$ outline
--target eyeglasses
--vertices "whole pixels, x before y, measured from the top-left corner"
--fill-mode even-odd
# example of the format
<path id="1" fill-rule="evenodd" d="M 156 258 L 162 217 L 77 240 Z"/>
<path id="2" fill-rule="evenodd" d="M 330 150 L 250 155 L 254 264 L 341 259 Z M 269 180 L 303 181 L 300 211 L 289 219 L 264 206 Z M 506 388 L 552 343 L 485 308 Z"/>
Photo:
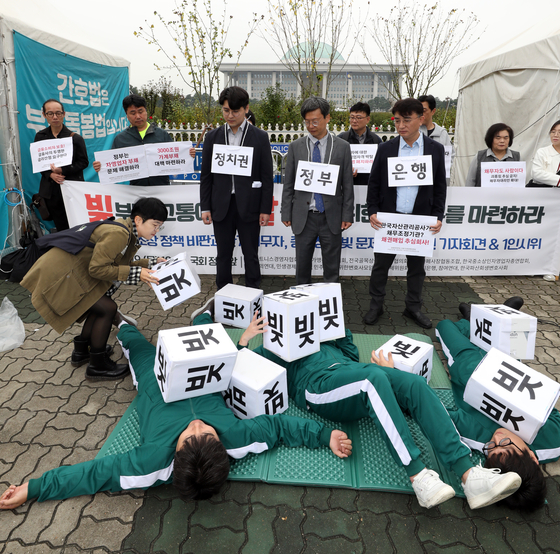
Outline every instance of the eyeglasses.
<path id="1" fill-rule="evenodd" d="M 367 118 L 367 116 L 351 116 L 349 117 L 350 121 L 360 121 Z"/>
<path id="2" fill-rule="evenodd" d="M 310 120 L 312 121 L 307 120 L 303 120 L 304 125 L 307 127 L 318 127 L 320 120 Z"/>
<path id="3" fill-rule="evenodd" d="M 63 116 L 65 112 L 59 111 L 55 112 L 49 111 L 50 112 L 46 112 L 45 115 L 50 118 L 51 118 L 56 115 L 57 117 L 61 117 Z"/>
<path id="4" fill-rule="evenodd" d="M 406 117 L 402 119 L 398 118 L 396 118 L 394 119 L 394 123 L 395 127 L 399 126 L 402 124 L 407 125 L 411 123 L 414 119 L 419 119 L 420 116 L 415 117 L 417 118 Z"/>
<path id="5" fill-rule="evenodd" d="M 222 111 L 225 116 L 232 114 L 234 117 L 237 117 L 242 111 L 245 115 L 245 110 L 242 108 L 236 110 L 232 110 L 227 108 L 222 108 Z"/>
<path id="6" fill-rule="evenodd" d="M 521 448 L 514 443 L 510 438 L 502 438 L 497 445 L 494 441 L 487 442 L 483 447 L 482 450 L 484 454 L 488 455 L 488 452 L 496 448 L 512 445 L 519 449 L 522 453 L 523 452 Z"/>
<path id="7" fill-rule="evenodd" d="M 560 136 L 560 130 L 554 130 L 550 132 L 550 135 L 555 136 Z"/>
<path id="8" fill-rule="evenodd" d="M 151 223 L 156 233 L 164 229 L 164 224 L 159 224 Z"/>

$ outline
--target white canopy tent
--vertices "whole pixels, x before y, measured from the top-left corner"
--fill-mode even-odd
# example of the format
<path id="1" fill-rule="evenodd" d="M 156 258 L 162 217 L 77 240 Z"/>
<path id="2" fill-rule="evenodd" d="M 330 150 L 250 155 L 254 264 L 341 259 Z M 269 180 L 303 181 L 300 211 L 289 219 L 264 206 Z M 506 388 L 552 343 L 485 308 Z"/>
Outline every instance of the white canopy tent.
<path id="1" fill-rule="evenodd" d="M 508 124 L 514 131 L 513 149 L 521 152 L 521 160 L 527 161 L 528 179 L 531 173 L 531 162 L 537 149 L 550 144 L 548 132 L 553 123 L 560 118 L 560 38 L 559 11 L 556 15 L 552 14 L 547 18 L 548 24 L 540 24 L 512 37 L 506 42 L 472 63 L 460 69 L 460 78 L 455 140 L 457 155 L 454 162 L 452 181 L 452 186 L 463 186 L 471 161 L 478 151 L 486 147 L 484 139 L 487 128 L 499 121 Z M 510 51 L 512 43 L 519 45 Z M 499 36 L 503 36 L 502 29 Z"/>

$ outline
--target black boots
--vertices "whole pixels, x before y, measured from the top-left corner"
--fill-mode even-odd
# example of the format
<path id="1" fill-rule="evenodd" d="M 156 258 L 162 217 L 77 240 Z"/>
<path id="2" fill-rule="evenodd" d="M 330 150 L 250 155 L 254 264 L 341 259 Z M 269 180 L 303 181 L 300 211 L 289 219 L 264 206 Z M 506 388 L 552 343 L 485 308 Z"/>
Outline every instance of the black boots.
<path id="1" fill-rule="evenodd" d="M 89 340 L 81 338 L 81 336 L 74 337 L 74 349 L 71 356 L 71 364 L 75 367 L 79 367 L 90 360 Z M 113 350 L 112 346 L 106 344 L 106 352 L 108 356 L 112 354 Z"/>
<path id="2" fill-rule="evenodd" d="M 102 380 L 114 380 L 126 377 L 129 373 L 129 364 L 118 364 L 112 360 L 106 352 L 96 352 L 90 351 L 90 360 L 86 372 L 86 379 L 93 381 Z"/>

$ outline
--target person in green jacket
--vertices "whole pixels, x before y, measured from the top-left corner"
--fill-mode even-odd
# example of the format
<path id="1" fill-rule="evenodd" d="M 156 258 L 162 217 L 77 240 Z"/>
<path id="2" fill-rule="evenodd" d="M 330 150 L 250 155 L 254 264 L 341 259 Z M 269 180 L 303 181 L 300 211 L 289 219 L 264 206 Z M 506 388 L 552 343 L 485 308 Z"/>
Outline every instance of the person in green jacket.
<path id="1" fill-rule="evenodd" d="M 521 476 L 522 484 L 516 492 L 504 501 L 509 507 L 531 511 L 543 506 L 546 495 L 546 481 L 538 465 L 556 461 L 560 458 L 560 413 L 554 408 L 530 446 L 513 432 L 501 427 L 498 423 L 467 404 L 463 399 L 464 390 L 468 380 L 487 352 L 470 342 L 470 305 L 460 304 L 460 310 L 465 318 L 455 323 L 449 320 L 440 321 L 436 328 L 436 335 L 439 339 L 447 359 L 455 403 L 458 408 L 449 413 L 462 438 L 473 450 L 478 450 L 486 456 L 485 468 L 498 468 L 504 471 L 514 471 Z M 517 309 L 522 306 L 523 300 L 517 296 L 505 301 L 504 305 Z"/>
<path id="2" fill-rule="evenodd" d="M 381 352 L 378 358 L 373 351 L 370 364 L 359 363 L 359 352 L 353 342 L 351 333 L 347 328 L 345 337 L 334 341 L 323 342 L 319 352 L 292 362 L 286 362 L 261 346 L 255 352 L 285 368 L 287 372 L 288 394 L 301 409 L 310 410 L 327 419 L 340 422 L 357 420 L 364 417 L 372 417 L 382 435 L 395 461 L 406 470 L 420 505 L 429 509 L 455 496 L 454 489 L 439 479 L 436 472 L 425 467 L 402 411 L 408 411 L 430 441 L 439 459 L 460 477 L 471 509 L 480 508 L 496 502 L 513 493 L 519 486 L 522 479 L 515 473 L 501 474 L 499 470 L 474 467 L 470 458 L 471 450 L 461 439 L 441 402 L 424 378 L 394 369 L 391 353 L 386 360 Z M 250 339 L 266 331 L 266 321 L 256 315 L 240 339 L 238 346 L 242 348 L 247 346 Z M 192 315 L 203 314 L 209 323 L 213 314 L 213 299 Z"/>
<path id="3" fill-rule="evenodd" d="M 59 467 L 46 472 L 39 479 L 33 479 L 19 486 L 11 486 L 0 496 L 0 509 L 14 509 L 29 499 L 58 500 L 101 491 L 117 491 L 150 487 L 173 482 L 184 499 L 206 499 L 219 491 L 229 474 L 229 457 L 241 458 L 250 453 L 260 453 L 272 448 L 281 441 L 288 446 L 329 447 L 336 456 L 344 458 L 351 454 L 351 441 L 344 432 L 326 427 L 319 422 L 280 414 L 272 416 L 264 415 L 246 420 L 239 420 L 226 405 L 220 392 L 170 403 L 164 403 L 154 371 L 156 348 L 144 338 L 136 328 L 123 322 L 117 337 L 129 361 L 134 384 L 138 387 L 137 403 L 140 431 L 140 445 L 125 453 L 105 457 L 74 465 Z M 195 324 L 207 323 L 206 316 L 196 319 Z"/>

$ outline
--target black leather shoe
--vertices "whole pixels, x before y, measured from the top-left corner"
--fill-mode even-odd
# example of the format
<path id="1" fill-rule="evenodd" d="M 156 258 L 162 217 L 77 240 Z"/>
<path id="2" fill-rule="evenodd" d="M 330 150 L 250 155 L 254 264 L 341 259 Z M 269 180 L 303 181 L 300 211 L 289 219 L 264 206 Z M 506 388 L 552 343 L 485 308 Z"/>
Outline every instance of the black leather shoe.
<path id="1" fill-rule="evenodd" d="M 467 303 L 460 303 L 459 306 L 459 310 L 465 320 L 470 321 L 471 311 L 471 305 Z"/>
<path id="2" fill-rule="evenodd" d="M 521 297 L 515 296 L 504 301 L 503 304 L 504 305 L 513 309 L 518 310 L 523 306 L 524 302 L 524 301 Z"/>
<path id="3" fill-rule="evenodd" d="M 369 325 L 373 325 L 377 322 L 379 318 L 384 312 L 383 308 L 371 308 L 367 313 L 364 318 L 363 320 L 365 324 Z"/>
<path id="4" fill-rule="evenodd" d="M 90 352 L 90 360 L 86 372 L 86 379 L 91 381 L 108 380 L 113 380 L 120 379 L 130 374 L 129 364 L 118 364 L 112 360 L 105 352 Z"/>
<path id="5" fill-rule="evenodd" d="M 406 308 L 403 313 L 404 316 L 411 319 L 420 326 L 426 329 L 432 328 L 432 323 L 430 319 L 424 314 L 420 311 L 412 311 Z"/>
<path id="6" fill-rule="evenodd" d="M 90 360 L 89 343 L 87 339 L 83 339 L 80 337 L 74 337 L 74 349 L 71 356 L 71 364 L 75 367 L 79 367 Z M 113 352 L 113 346 L 106 344 L 106 353 L 109 357 Z"/>

